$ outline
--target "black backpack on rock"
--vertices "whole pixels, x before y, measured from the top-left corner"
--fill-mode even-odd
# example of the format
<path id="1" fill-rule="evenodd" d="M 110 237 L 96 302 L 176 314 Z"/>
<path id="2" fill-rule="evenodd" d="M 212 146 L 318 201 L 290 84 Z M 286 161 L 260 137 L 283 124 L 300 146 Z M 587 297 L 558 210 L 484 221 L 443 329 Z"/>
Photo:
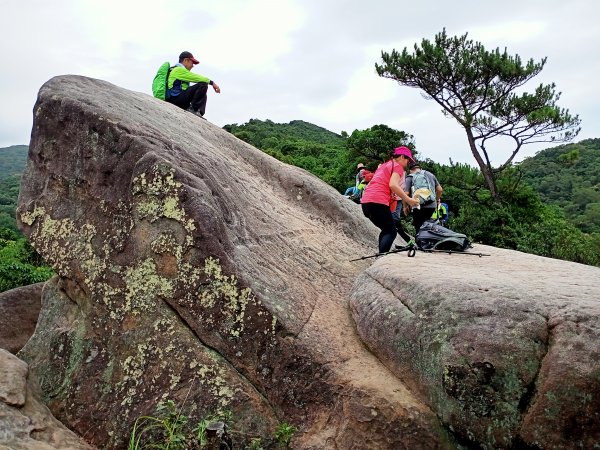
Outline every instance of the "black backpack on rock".
<path id="1" fill-rule="evenodd" d="M 437 249 L 442 250 L 463 251 L 473 246 L 466 235 L 455 232 L 438 224 L 434 221 L 426 221 L 419 230 L 416 236 L 416 243 L 418 247 L 424 250 L 430 250 Z"/>

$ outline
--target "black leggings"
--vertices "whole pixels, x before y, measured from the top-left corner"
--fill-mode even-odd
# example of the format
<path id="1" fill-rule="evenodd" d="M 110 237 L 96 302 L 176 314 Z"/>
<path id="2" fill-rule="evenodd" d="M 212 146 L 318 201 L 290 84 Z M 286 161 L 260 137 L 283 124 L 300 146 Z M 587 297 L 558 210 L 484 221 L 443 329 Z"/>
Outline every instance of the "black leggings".
<path id="1" fill-rule="evenodd" d="M 395 225 L 389 205 L 374 203 L 362 203 L 362 208 L 363 214 L 376 226 L 381 230 L 379 237 L 379 253 L 384 253 L 390 250 L 395 239 L 397 231 Z"/>

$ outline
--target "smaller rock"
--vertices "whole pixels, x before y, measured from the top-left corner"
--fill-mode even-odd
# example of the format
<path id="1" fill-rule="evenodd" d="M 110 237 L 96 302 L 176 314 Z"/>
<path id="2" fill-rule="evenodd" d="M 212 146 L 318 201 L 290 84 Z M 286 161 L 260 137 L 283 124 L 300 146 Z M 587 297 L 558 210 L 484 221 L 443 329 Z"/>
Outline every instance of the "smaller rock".
<path id="1" fill-rule="evenodd" d="M 26 395 L 26 384 L 28 367 L 26 363 L 4 349 L 0 349 L 0 401 L 12 406 L 24 406 Z"/>
<path id="2" fill-rule="evenodd" d="M 15 355 L 22 348 L 32 335 L 35 329 L 41 307 L 41 294 L 45 281 L 27 286 L 16 288 L 6 291 L 0 293 L 0 348 L 6 349 Z"/>

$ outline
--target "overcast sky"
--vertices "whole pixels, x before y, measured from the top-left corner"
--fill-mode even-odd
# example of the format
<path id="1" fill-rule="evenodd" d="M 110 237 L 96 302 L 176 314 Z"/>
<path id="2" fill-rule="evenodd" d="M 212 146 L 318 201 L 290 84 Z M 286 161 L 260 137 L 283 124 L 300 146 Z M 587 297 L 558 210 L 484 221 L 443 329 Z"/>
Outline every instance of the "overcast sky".
<path id="1" fill-rule="evenodd" d="M 446 2 L 431 0 L 427 2 L 396 0 L 347 1 L 339 0 L 216 0 L 212 1 L 102 0 L 1 0 L 2 24 L 0 87 L 0 147 L 29 143 L 32 121 L 32 110 L 40 86 L 55 75 L 76 74 L 100 79 L 151 96 L 151 83 L 159 65 L 165 61 L 175 62 L 180 51 L 190 50 L 201 63 L 193 70 L 217 81 L 223 92 L 217 96 L 210 88 L 206 117 L 217 125 L 246 122 L 252 118 L 282 122 L 301 119 L 338 133 L 383 124 L 413 134 L 420 154 L 446 164 L 449 159 L 474 165 L 463 130 L 451 119 L 444 118 L 433 100 L 425 100 L 417 89 L 405 87 L 376 75 L 374 64 L 381 61 L 381 51 L 402 50 L 425 38 L 431 39 L 445 27 L 450 37 L 468 32 L 471 39 L 482 42 L 488 49 L 507 47 L 510 54 L 518 54 L 524 59 L 549 57 L 544 70 L 526 86 L 530 92 L 540 83 L 555 82 L 562 95 L 559 105 L 582 118 L 582 131 L 576 140 L 600 137 L 600 59 L 597 54 L 600 43 L 600 3 L 593 0 L 503 0 Z M 542 144 L 522 150 L 520 159 L 550 145 Z M 503 162 L 509 149 L 496 149 L 495 162 Z"/>

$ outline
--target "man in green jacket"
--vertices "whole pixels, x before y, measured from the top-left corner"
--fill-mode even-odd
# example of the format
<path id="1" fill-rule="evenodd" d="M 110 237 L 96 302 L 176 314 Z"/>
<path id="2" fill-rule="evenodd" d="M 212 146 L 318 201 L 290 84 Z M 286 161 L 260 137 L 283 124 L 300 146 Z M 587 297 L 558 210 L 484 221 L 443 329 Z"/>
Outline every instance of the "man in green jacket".
<path id="1" fill-rule="evenodd" d="M 192 112 L 196 115 L 203 117 L 205 113 L 208 85 L 210 84 L 216 93 L 220 93 L 220 88 L 214 81 L 204 76 L 192 73 L 191 70 L 195 64 L 200 63 L 190 52 L 184 51 L 179 56 L 179 63 L 174 66 L 170 72 L 167 85 L 168 89 L 167 101 L 181 108 Z M 190 82 L 195 84 L 190 86 Z"/>

